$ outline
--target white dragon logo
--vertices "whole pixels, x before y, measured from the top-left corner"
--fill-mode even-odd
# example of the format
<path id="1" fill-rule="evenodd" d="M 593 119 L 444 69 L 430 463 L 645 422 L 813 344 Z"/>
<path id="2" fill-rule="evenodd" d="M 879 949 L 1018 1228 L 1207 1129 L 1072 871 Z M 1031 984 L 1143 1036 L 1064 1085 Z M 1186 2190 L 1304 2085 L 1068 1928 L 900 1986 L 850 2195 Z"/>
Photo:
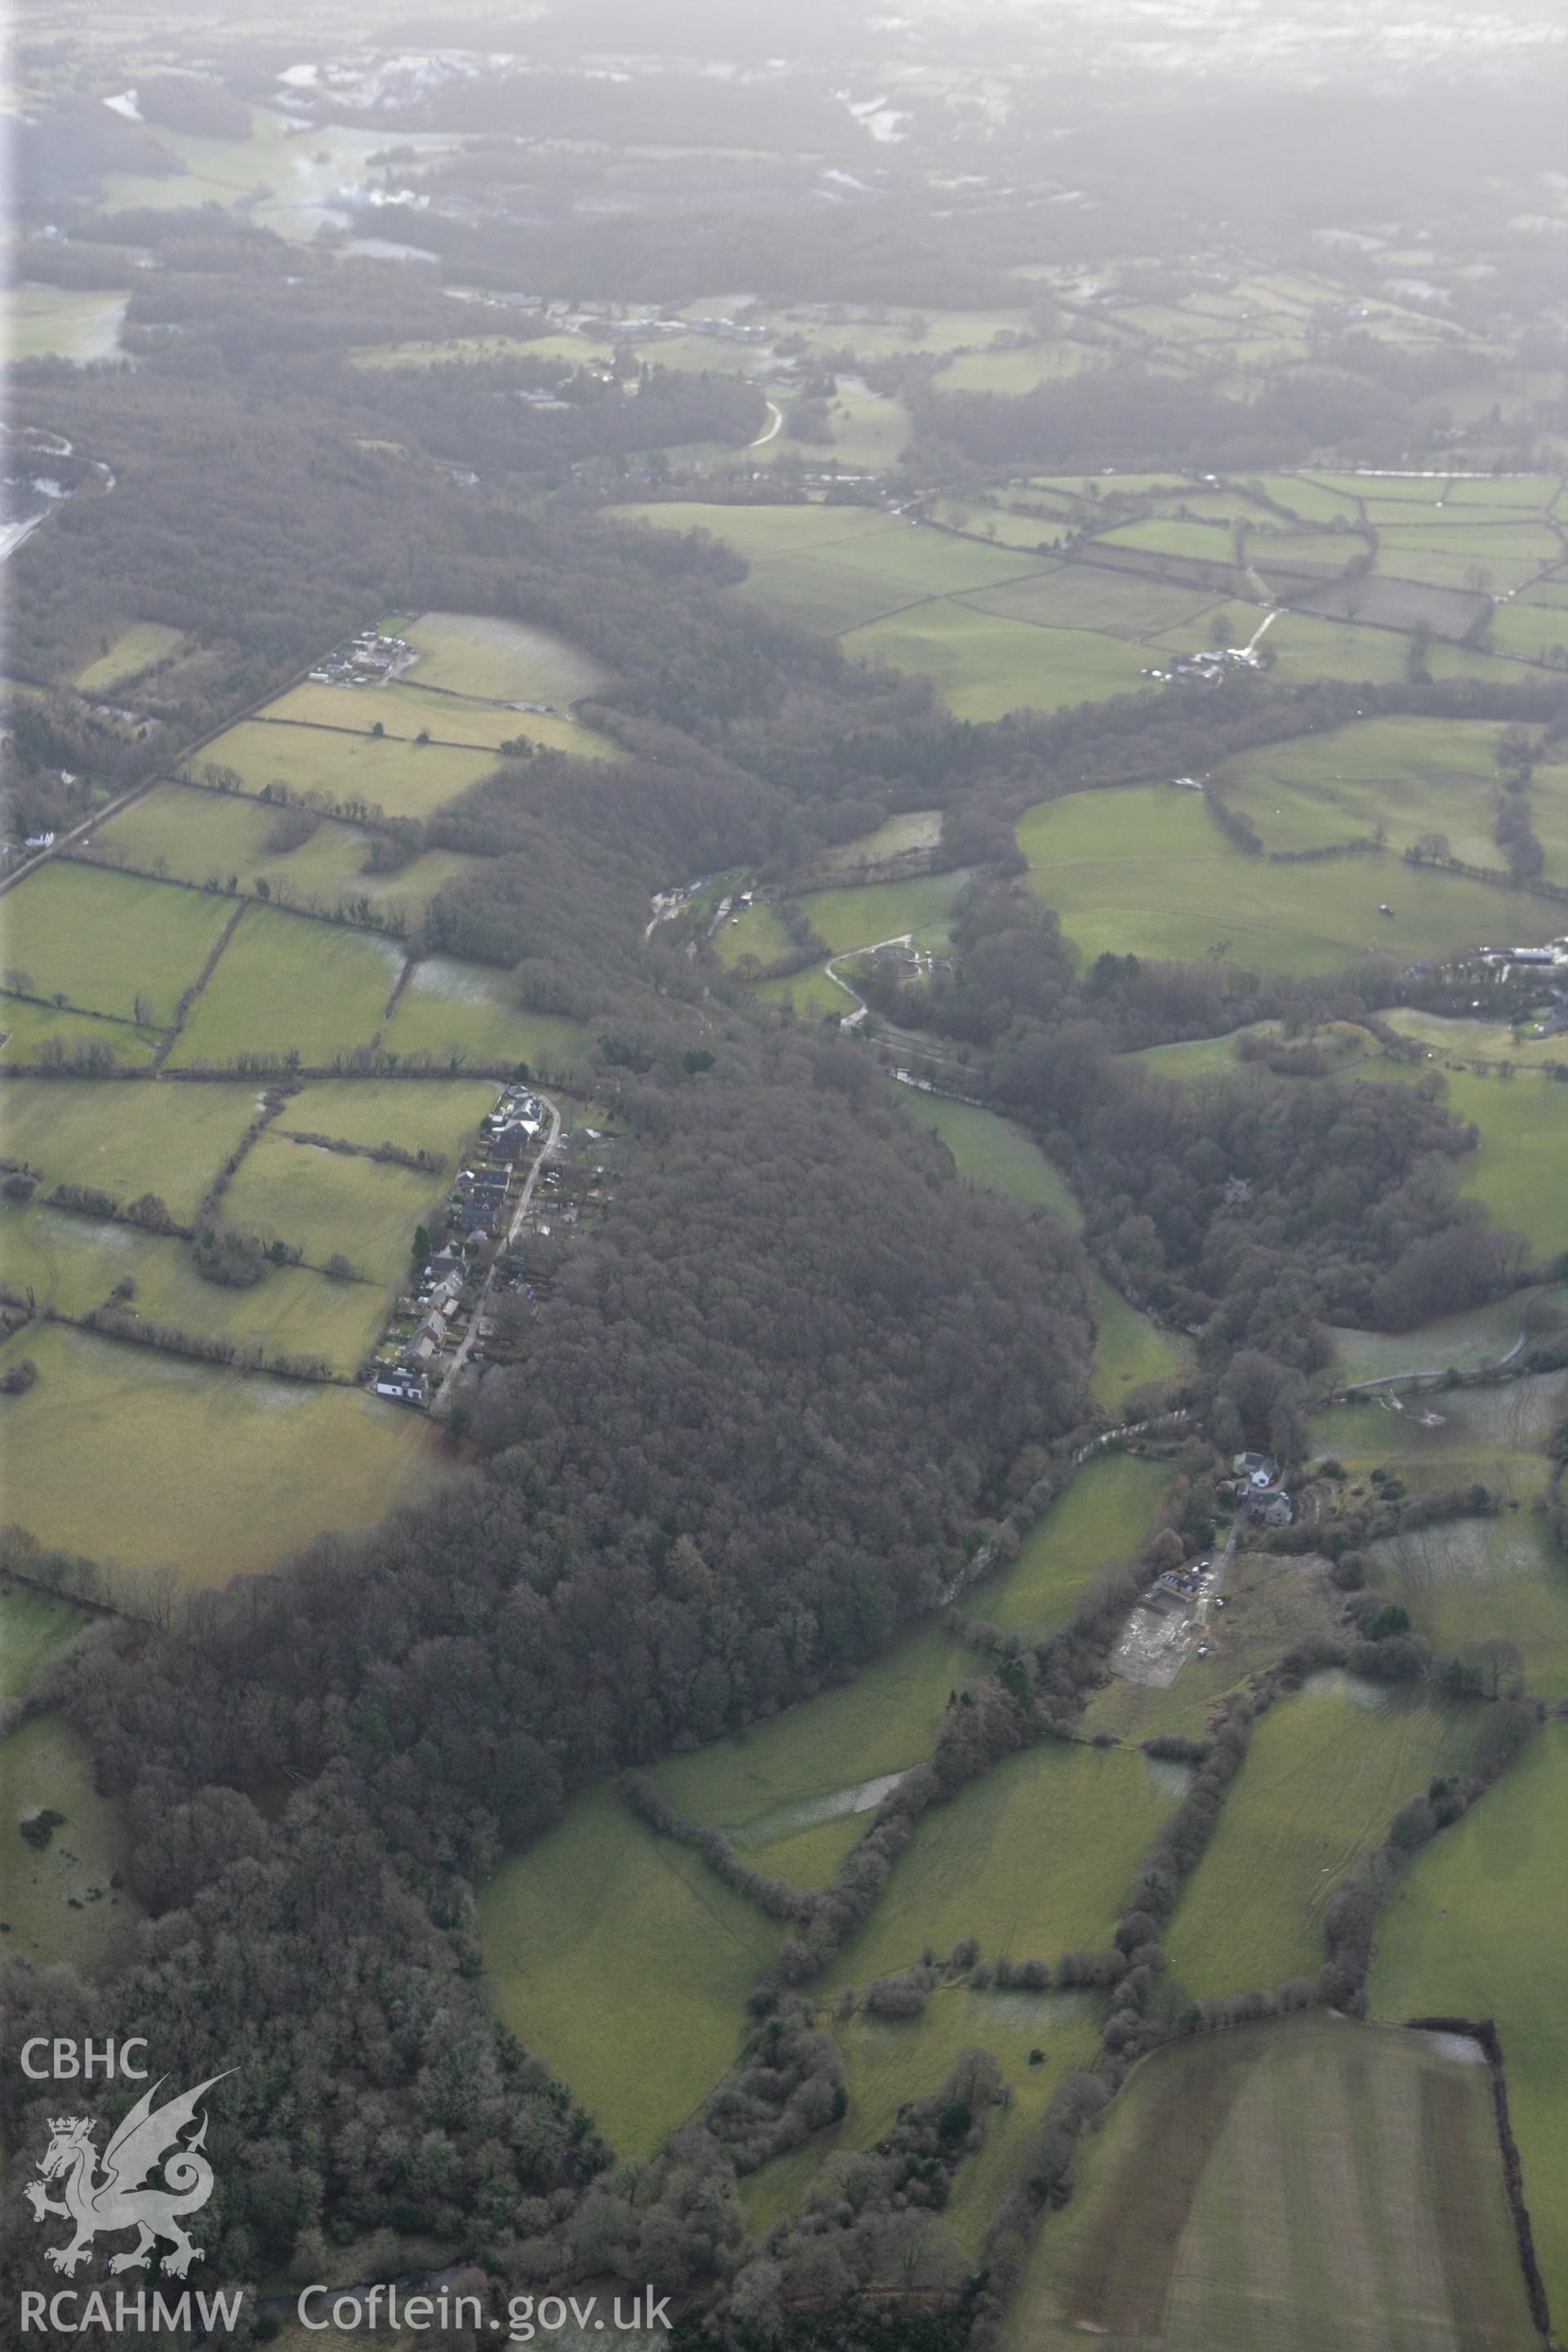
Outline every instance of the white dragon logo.
<path id="1" fill-rule="evenodd" d="M 94 2237 L 134 2228 L 140 2232 L 136 2245 L 110 2263 L 111 2273 L 149 2266 L 156 2240 L 167 2240 L 174 2246 L 163 2265 L 175 2276 L 184 2277 L 192 2263 L 204 2259 L 203 2251 L 193 2244 L 180 2219 L 204 2207 L 214 2189 L 214 2170 L 201 2151 L 207 2133 L 205 2116 L 190 2141 L 181 2144 L 177 2136 L 196 2118 L 200 2101 L 221 2074 L 153 2109 L 153 2103 L 164 2077 L 145 2093 L 119 2125 L 103 2153 L 102 2177 L 99 2177 L 92 2119 L 83 2116 L 51 2117 L 51 2140 L 37 2167 L 44 2182 L 63 2178 L 63 2200 L 51 2200 L 38 2180 L 24 2185 L 37 2221 L 56 2214 L 73 2222 L 76 2234 L 68 2244 L 45 2249 L 46 2261 L 68 2275 L 87 2258 Z M 161 2186 L 142 2185 L 162 2163 L 163 2177 Z"/>

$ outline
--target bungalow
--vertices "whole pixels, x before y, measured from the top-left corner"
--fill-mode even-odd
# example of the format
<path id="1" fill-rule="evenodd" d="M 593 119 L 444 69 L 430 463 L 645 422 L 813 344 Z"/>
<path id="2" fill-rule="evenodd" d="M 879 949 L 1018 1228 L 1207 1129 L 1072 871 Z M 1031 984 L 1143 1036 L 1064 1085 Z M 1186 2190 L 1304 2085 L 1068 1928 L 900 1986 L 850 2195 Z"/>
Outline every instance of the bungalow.
<path id="1" fill-rule="evenodd" d="M 1279 1465 L 1274 1457 L 1249 1451 L 1233 1456 L 1233 1472 L 1255 1489 L 1262 1490 L 1273 1486 L 1279 1477 Z"/>

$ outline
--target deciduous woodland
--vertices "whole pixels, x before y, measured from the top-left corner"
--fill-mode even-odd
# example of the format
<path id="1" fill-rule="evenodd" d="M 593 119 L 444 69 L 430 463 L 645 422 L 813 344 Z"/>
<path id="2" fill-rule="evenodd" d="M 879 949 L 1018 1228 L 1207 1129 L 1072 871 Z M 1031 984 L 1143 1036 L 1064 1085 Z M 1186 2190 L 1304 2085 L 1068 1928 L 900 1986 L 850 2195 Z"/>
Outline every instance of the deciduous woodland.
<path id="1" fill-rule="evenodd" d="M 300 2289 L 460 2283 L 494 2341 L 515 2297 L 658 2293 L 675 2352 L 1065 2352 L 1088 2333 L 1163 2352 L 1252 2352 L 1282 2326 L 1320 2352 L 1439 2336 L 1490 2352 L 1553 2341 L 1568 2311 L 1568 2061 L 1554 1970 L 1568 1656 L 1568 307 L 1559 41 L 1483 4 L 1456 32 L 1365 9 L 1194 28 L 1159 5 L 1136 43 L 1098 6 L 897 18 L 807 3 L 784 26 L 604 4 L 474 21 L 19 25 L 0 742 L 0 1957 L 5 2044 L 142 2036 L 160 2079 L 208 2084 L 201 2283 L 244 2291 L 225 2342 L 300 2344 Z M 0 2074 L 7 2179 L 36 2188 L 67 2103 L 109 2144 L 130 2085 L 38 2078 Z M 56 2212 L 8 2196 L 0 2242 L 28 2289 L 57 2288 Z M 126 2247 L 105 2228 L 72 2285 L 100 2284 Z"/>

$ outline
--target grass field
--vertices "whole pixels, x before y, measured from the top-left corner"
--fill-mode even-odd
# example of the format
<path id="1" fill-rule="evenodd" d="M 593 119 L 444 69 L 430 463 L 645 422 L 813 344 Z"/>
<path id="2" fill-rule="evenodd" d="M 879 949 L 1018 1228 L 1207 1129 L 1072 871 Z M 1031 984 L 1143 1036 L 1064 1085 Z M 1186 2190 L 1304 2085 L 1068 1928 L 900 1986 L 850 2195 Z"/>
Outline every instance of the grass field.
<path id="1" fill-rule="evenodd" d="M 6 289 L 0 299 L 0 344 L 7 362 L 51 355 L 79 362 L 106 358 L 115 354 L 129 298 L 125 292 L 68 289 L 37 283 L 25 283 Z"/>
<path id="2" fill-rule="evenodd" d="M 390 736 L 379 739 L 356 731 L 268 724 L 264 719 L 241 722 L 197 753 L 188 766 L 196 774 L 211 763 L 234 769 L 247 793 L 258 793 L 268 783 L 283 783 L 297 796 L 317 795 L 348 814 L 378 810 L 384 815 L 426 818 L 495 768 L 494 755 L 482 748 L 455 748 L 435 741 L 423 745 Z"/>
<path id="3" fill-rule="evenodd" d="M 938 1622 L 929 1618 L 913 1625 L 852 1682 L 839 1685 L 733 1738 L 658 1764 L 654 1777 L 669 1801 L 691 1818 L 725 1828 L 759 1865 L 804 1885 L 828 1880 L 891 1780 L 933 1748 L 949 1694 L 973 1664 Z M 1062 1621 L 1101 1565 L 1125 1558 L 1146 1539 L 1165 1473 L 1155 1465 L 1121 1456 L 1087 1465 L 1049 1514 L 1026 1537 L 1016 1559 L 967 1589 L 957 1605 L 962 1615 L 991 1620 L 1011 1630 L 1047 1629 Z"/>
<path id="4" fill-rule="evenodd" d="M 7 1927 L 5 1954 L 44 1967 L 68 1960 L 89 1978 L 104 1973 L 134 1953 L 140 1907 L 129 1891 L 113 1884 L 130 1858 L 129 1825 L 121 1801 L 103 1799 L 96 1791 L 91 1755 L 83 1738 L 58 1716 L 35 1717 L 0 1741 L 0 1833 L 5 1839 L 4 1891 L 0 1895 Z M 41 1852 L 19 1836 L 18 1823 L 46 1808 L 64 1817 Z"/>
<path id="5" fill-rule="evenodd" d="M 531 1011 L 511 1002 L 509 976 L 486 967 L 438 956 L 422 960 L 415 969 L 382 1033 L 382 1048 L 405 1057 L 426 1054 L 438 1066 L 465 1055 L 471 1062 L 510 1069 L 524 1060 L 535 1076 L 563 1071 L 593 1034 L 587 1026 L 560 1015 Z"/>
<path id="6" fill-rule="evenodd" d="M 1116 1418 L 1128 1399 L 1137 1399 L 1139 1392 L 1173 1384 L 1183 1377 L 1191 1364 L 1191 1349 L 1182 1339 L 1164 1330 L 1133 1307 L 1098 1273 L 1092 1281 L 1100 1329 L 1090 1381 L 1090 1396 L 1101 1411 Z"/>
<path id="7" fill-rule="evenodd" d="M 1568 1247 L 1568 1188 L 1563 1180 L 1568 1156 L 1568 1088 L 1537 1076 L 1515 1079 L 1456 1073 L 1449 1076 L 1447 1107 L 1462 1121 L 1474 1121 L 1481 1131 L 1480 1150 L 1459 1163 L 1459 1191 L 1484 1202 L 1495 1224 L 1524 1234 L 1542 1261 L 1550 1261 Z"/>
<path id="8" fill-rule="evenodd" d="M 1558 919 L 1544 901 L 1522 902 L 1516 894 L 1429 869 L 1417 872 L 1368 858 L 1280 872 L 1230 848 L 1196 794 L 1159 786 L 1126 786 L 1042 803 L 1021 819 L 1017 837 L 1029 860 L 1031 887 L 1060 914 L 1064 929 L 1089 958 L 1105 950 L 1194 960 L 1207 955 L 1245 965 L 1296 971 L 1331 970 L 1371 954 L 1414 957 L 1447 954 L 1505 933 L 1535 941 L 1550 935 Z M 1377 913 L 1384 901 L 1394 906 L 1392 919 Z"/>
<path id="9" fill-rule="evenodd" d="M 942 812 L 939 809 L 907 812 L 892 816 L 874 831 L 837 845 L 816 863 L 822 868 L 847 870 L 872 864 L 917 849 L 934 849 L 940 840 Z"/>
<path id="10" fill-rule="evenodd" d="M 375 1079 L 312 1081 L 289 1101 L 276 1125 L 279 1135 L 291 1131 L 328 1135 L 371 1150 L 388 1140 L 407 1150 L 426 1149 L 441 1154 L 449 1163 L 495 1103 L 497 1089 L 492 1082 L 481 1079 L 411 1081 Z"/>
<path id="11" fill-rule="evenodd" d="M 964 1617 L 987 1621 L 1028 1641 L 1037 1641 L 1064 1622 L 1104 1567 L 1124 1565 L 1139 1552 L 1153 1533 L 1157 1501 L 1169 1478 L 1168 1465 L 1126 1454 L 1108 1454 L 1087 1462 L 1052 1508 L 1026 1534 L 1014 1561 L 967 1590 L 959 1605 Z"/>
<path id="12" fill-rule="evenodd" d="M 1500 1641 L 1514 1645 L 1511 1664 L 1531 1693 L 1551 1699 L 1568 1697 L 1568 1562 L 1535 1515 L 1524 1511 L 1447 1522 L 1373 1546 L 1371 1580 L 1408 1607 L 1414 1626 L 1439 1651 L 1489 1655 L 1478 1646 Z"/>
<path id="13" fill-rule="evenodd" d="M 259 1570 L 324 1528 L 368 1526 L 399 1503 L 416 1500 L 458 1471 L 434 1432 L 404 1410 L 348 1389 L 279 1382 L 113 1343 L 58 1326 L 34 1326 L 15 1336 L 0 1352 L 0 1368 L 28 1356 L 38 1365 L 39 1380 L 25 1395 L 6 1401 L 8 1517 L 41 1539 L 137 1570 L 168 1564 L 193 1584 L 221 1585 L 238 1573 Z"/>
<path id="14" fill-rule="evenodd" d="M 1013 583 L 970 596 L 971 604 L 1002 617 L 1048 627 L 1101 631 L 1112 635 L 1139 639 L 1192 619 L 1212 605 L 1213 599 L 1202 590 L 1152 579 L 1145 575 L 1076 562 L 1032 574 Z"/>
<path id="15" fill-rule="evenodd" d="M 855 1000 L 827 976 L 825 966 L 816 966 L 793 975 L 759 982 L 754 992 L 759 998 L 792 1011 L 797 1019 L 807 1024 L 836 1023 L 855 1010 Z"/>
<path id="16" fill-rule="evenodd" d="M 1530 1376 L 1494 1387 L 1451 1391 L 1423 1401 L 1423 1410 L 1437 1416 L 1429 1425 L 1414 1412 L 1394 1412 L 1366 1398 L 1322 1411 L 1312 1417 L 1310 1434 L 1314 1454 L 1337 1457 L 1356 1480 L 1365 1480 L 1373 1467 L 1384 1466 L 1414 1491 L 1480 1481 L 1497 1495 L 1526 1505 L 1542 1492 L 1547 1474 L 1545 1445 L 1568 1401 L 1568 1375 L 1558 1373 Z"/>
<path id="17" fill-rule="evenodd" d="M 900 1100 L 910 1117 L 940 1138 L 952 1154 L 959 1176 L 983 1188 L 1016 1200 L 1026 1207 L 1047 1209 L 1076 1232 L 1082 1226 L 1082 1213 L 1064 1178 L 1023 1129 L 978 1106 L 920 1093 L 900 1088 Z"/>
<path id="18" fill-rule="evenodd" d="M 690 1755 L 665 1759 L 651 1775 L 670 1802 L 697 1822 L 723 1827 L 742 1841 L 760 1867 L 775 1868 L 774 1850 L 801 1832 L 852 1818 L 871 1783 L 896 1776 L 930 1754 L 935 1744 L 949 1695 L 973 1663 L 941 1625 L 928 1617 L 911 1627 L 858 1675 L 754 1726 L 740 1737 L 714 1741 Z"/>
<path id="19" fill-rule="evenodd" d="M 199 978 L 233 908 L 204 894 L 167 888 L 160 884 L 52 859 L 8 892 L 5 901 L 5 968 L 28 974 L 27 989 L 47 996 L 62 991 L 72 1005 L 130 1021 L 141 995 L 157 1023 L 170 1023 L 182 992 Z"/>
<path id="20" fill-rule="evenodd" d="M 809 892 L 795 901 L 834 955 L 840 954 L 942 923 L 949 915 L 972 877 L 967 869 L 882 883 Z"/>
<path id="21" fill-rule="evenodd" d="M 144 1235 L 122 1224 L 100 1223 L 37 1206 L 0 1203 L 0 1279 L 13 1291 L 67 1316 L 81 1316 L 106 1303 L 122 1307 L 153 1323 L 169 1323 L 194 1333 L 265 1343 L 269 1352 L 321 1357 L 335 1370 L 352 1373 L 373 1344 L 384 1320 L 388 1297 L 384 1286 L 334 1281 L 304 1268 L 270 1268 L 258 1285 L 241 1291 L 211 1285 L 197 1273 L 189 1246 L 180 1237 Z M 110 1293 L 128 1278 L 135 1286 L 127 1301 L 113 1300 Z"/>
<path id="22" fill-rule="evenodd" d="M 1090 2337 L 1139 2352 L 1521 2352 L 1535 2342 L 1515 2251 L 1485 2069 L 1434 2038 L 1315 2014 L 1218 2035 L 1163 2051 L 1139 2066 L 1079 2160 L 1079 2187 L 1064 2214 L 1045 2220 L 1008 2319 L 1012 2352 L 1065 2352 Z"/>
<path id="23" fill-rule="evenodd" d="M 1396 851 L 1431 830 L 1447 834 L 1456 856 L 1472 864 L 1497 866 L 1501 856 L 1491 838 L 1500 784 L 1496 755 L 1500 730 L 1495 724 L 1394 717 L 1376 719 L 1263 749 L 1225 762 L 1217 777 L 1233 804 L 1250 817 L 1269 849 L 1297 850 L 1367 836 L 1381 824 Z M 1549 879 L 1568 872 L 1568 814 L 1559 808 L 1567 796 L 1568 777 L 1544 764 L 1537 772 L 1541 833 L 1549 848 Z"/>
<path id="24" fill-rule="evenodd" d="M 280 820 L 278 809 L 247 795 L 216 793 L 171 782 L 159 787 L 105 824 L 94 838 L 101 854 L 121 853 L 133 866 L 194 883 L 236 881 L 241 891 L 252 891 L 262 879 L 273 901 L 313 900 L 329 910 L 342 899 L 367 898 L 383 907 L 401 905 L 411 926 L 437 889 L 448 881 L 475 871 L 475 860 L 450 851 L 428 851 L 393 873 L 364 872 L 372 837 L 357 825 L 323 818 L 314 835 L 297 848 L 279 854 L 268 843 Z"/>
<path id="25" fill-rule="evenodd" d="M 1446 1832 L 1415 1861 L 1382 1924 L 1368 1990 L 1375 2016 L 1392 2019 L 1442 2013 L 1493 2018 L 1498 2027 L 1507 2069 L 1510 2124 L 1519 2147 L 1535 2245 L 1554 2319 L 1568 2308 L 1568 2032 L 1561 1995 L 1561 1955 L 1568 1930 L 1568 1877 L 1560 1865 L 1568 1819 L 1568 1723 L 1545 1725 L 1524 1755 L 1459 1824 Z"/>
<path id="26" fill-rule="evenodd" d="M 563 1818 L 523 1853 L 503 1863 L 479 1893 L 479 1927 L 493 2001 L 502 2021 L 565 2081 L 624 2157 L 645 2157 L 693 2112 L 737 2054 L 745 2019 L 744 1999 L 777 1946 L 781 1931 L 743 1898 L 721 1884 L 698 1855 L 668 1840 L 658 1840 L 632 1815 L 614 1786 L 603 1785 L 573 1801 Z"/>
<path id="27" fill-rule="evenodd" d="M 1381 1843 L 1396 1811 L 1437 1774 L 1462 1768 L 1473 1755 L 1481 1710 L 1450 1710 L 1335 1672 L 1313 1676 L 1297 1696 L 1277 1702 L 1257 1727 L 1242 1768 L 1226 1793 L 1218 1828 L 1178 1905 L 1166 1944 L 1173 1975 L 1194 1998 L 1271 1989 L 1289 1979 L 1314 1974 L 1324 1959 L 1321 1912 L 1342 1870 L 1365 1845 Z"/>
<path id="28" fill-rule="evenodd" d="M 1108 1943 L 1137 1871 L 1172 1803 L 1172 1792 L 1141 1755 L 1050 1743 L 1008 1758 L 947 1803 L 925 1813 L 865 1925 L 839 1952 L 822 1981 L 825 2000 L 848 1983 L 863 1990 L 871 1979 L 918 1962 L 928 1947 L 942 1957 L 964 1937 L 976 1937 L 986 1958 L 1057 1958 L 1063 1950 Z"/>
<path id="29" fill-rule="evenodd" d="M 860 2011 L 831 2027 L 843 2053 L 848 2106 L 844 2119 L 742 2181 L 739 2198 L 749 2223 L 759 2231 L 803 2204 L 832 2152 L 872 2147 L 889 2130 L 903 2103 L 937 2093 L 958 2059 L 978 2047 L 988 2051 L 1000 2063 L 1008 2102 L 988 2113 L 984 2147 L 961 2165 L 943 2218 L 968 2253 L 978 2257 L 986 2224 L 1024 2158 L 1028 2140 L 1062 2074 L 1092 2064 L 1098 2042 L 1099 2002 L 1092 1993 L 975 1992 L 961 1982 L 939 1986 L 920 2018 L 907 2020 L 879 2019 Z M 1044 2061 L 1031 2065 L 1031 2051 Z"/>
<path id="30" fill-rule="evenodd" d="M 322 923 L 250 902 L 246 908 L 210 979 L 195 1003 L 169 1058 L 170 1067 L 229 1066 L 240 1053 L 282 1053 L 297 1048 L 305 1065 L 319 1065 L 373 1043 L 404 964 L 403 950 L 377 934 Z M 201 904 L 195 893 L 168 893 Z"/>
<path id="31" fill-rule="evenodd" d="M 64 1012 L 0 992 L 0 1060 L 17 1064 L 31 1063 L 58 1044 L 68 1053 L 88 1045 L 129 1067 L 150 1063 L 161 1041 L 160 1033 L 87 1013 Z"/>
<path id="32" fill-rule="evenodd" d="M 732 969 L 742 957 L 751 956 L 763 966 L 792 952 L 795 944 L 787 929 L 772 902 L 758 898 L 725 920 L 712 939 L 712 950 L 726 968 Z"/>
<path id="33" fill-rule="evenodd" d="M 349 688 L 307 681 L 266 707 L 265 719 L 368 734 L 379 723 L 386 736 L 411 740 L 426 730 L 438 746 L 456 744 L 496 751 L 501 742 L 522 738 L 536 745 L 582 757 L 621 758 L 621 748 L 611 738 L 567 716 L 531 711 L 521 715 L 505 704 L 482 701 L 420 684 L 417 672 L 413 677 L 372 688 Z"/>
<path id="34" fill-rule="evenodd" d="M 359 1156 L 336 1153 L 268 1131 L 254 1144 L 223 1199 L 224 1219 L 241 1232 L 280 1236 L 291 1245 L 302 1245 L 305 1258 L 317 1266 L 339 1252 L 347 1256 L 357 1273 L 374 1282 L 391 1282 L 406 1269 L 413 1232 L 445 1190 L 446 1180 L 434 1174 Z"/>
<path id="35" fill-rule="evenodd" d="M 1150 662 L 1139 647 L 1084 629 L 1042 629 L 960 603 L 940 600 L 847 632 L 840 642 L 847 656 L 877 661 L 927 677 L 957 718 L 985 721 L 1025 708 L 1048 710 L 1137 690 L 1145 684 L 1140 673 Z"/>
<path id="36" fill-rule="evenodd" d="M 43 1661 L 79 1633 L 92 1622 L 88 1613 L 65 1602 L 12 1582 L 0 1580 L 0 1700 L 19 1697 L 26 1689 Z"/>
<path id="37" fill-rule="evenodd" d="M 1550 1285 L 1521 1294 L 1514 1294 L 1474 1310 L 1434 1320 L 1408 1333 L 1390 1334 L 1343 1328 L 1333 1328 L 1335 1374 L 1352 1384 L 1403 1372 L 1440 1372 L 1451 1368 L 1469 1372 L 1496 1363 L 1513 1349 L 1523 1328 L 1531 1345 L 1559 1335 L 1568 1318 L 1568 1285 Z"/>
<path id="38" fill-rule="evenodd" d="M 104 692 L 136 677 L 184 643 L 183 631 L 157 623 L 134 623 L 123 629 L 99 656 L 78 670 L 74 683 L 81 692 L 90 695 Z"/>
<path id="39" fill-rule="evenodd" d="M 159 1193 L 177 1221 L 187 1223 L 213 1178 L 256 1114 L 255 1087 L 25 1078 L 7 1080 L 4 1101 L 8 1153 L 44 1173 L 43 1192 L 62 1181 L 91 1185 L 127 1203 L 149 1190 Z"/>
<path id="40" fill-rule="evenodd" d="M 554 631 L 490 615 L 429 612 L 401 632 L 420 656 L 411 677 L 425 686 L 447 689 L 456 694 L 510 701 L 538 700 L 563 707 L 608 688 L 613 677 L 605 666 Z"/>

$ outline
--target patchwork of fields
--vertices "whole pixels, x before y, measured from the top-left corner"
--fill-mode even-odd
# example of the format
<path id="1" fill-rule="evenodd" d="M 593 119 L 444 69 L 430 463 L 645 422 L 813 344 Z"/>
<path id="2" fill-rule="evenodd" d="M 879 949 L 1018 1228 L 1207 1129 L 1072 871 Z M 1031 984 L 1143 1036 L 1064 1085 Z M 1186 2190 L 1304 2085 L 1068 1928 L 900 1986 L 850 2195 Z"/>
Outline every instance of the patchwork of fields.
<path id="1" fill-rule="evenodd" d="M 1418 660 L 1432 678 L 1519 677 L 1521 665 L 1568 667 L 1568 625 L 1553 604 L 1531 601 L 1568 572 L 1561 480 L 1557 477 L 1415 482 L 1395 476 L 1273 475 L 1241 485 L 1171 477 L 1037 478 L 980 495 L 931 499 L 915 518 L 870 504 L 806 503 L 772 507 L 679 501 L 613 507 L 619 520 L 670 530 L 706 529 L 745 558 L 749 574 L 738 593 L 773 615 L 840 640 L 845 652 L 927 677 L 957 717 L 985 720 L 1025 707 L 1045 710 L 1155 687 L 1200 654 L 1222 664 L 1242 648 L 1284 680 L 1401 681 Z M 1057 373 L 1045 345 L 966 354 L 937 380 L 981 390 Z M 1218 321 L 1128 310 L 1120 320 L 1155 339 L 1175 320 L 1185 329 L 1161 356 L 1178 370 L 1236 331 Z M 1281 356 L 1274 341 L 1254 348 L 1249 365 Z"/>
<path id="2" fill-rule="evenodd" d="M 551 632 L 437 613 L 405 623 L 418 655 L 410 677 L 379 689 L 298 688 L 286 720 L 249 719 L 191 765 L 198 781 L 159 782 L 92 829 L 84 857 L 51 857 L 6 892 L 3 1058 L 14 1067 L 74 1074 L 7 1076 L 4 1108 L 13 1190 L 0 1206 L 0 1282 L 20 1327 L 0 1350 L 5 1368 L 31 1364 L 32 1384 L 10 1401 L 9 1516 L 40 1538 L 132 1571 L 212 1584 L 259 1569 L 323 1528 L 359 1526 L 463 1473 L 457 1450 L 413 1415 L 356 1389 L 407 1278 L 414 1236 L 446 1193 L 500 1076 L 566 1067 L 589 1034 L 579 1024 L 521 1008 L 504 970 L 409 951 L 425 905 L 476 861 L 437 849 L 375 871 L 374 820 L 393 801 L 426 813 L 492 768 L 527 697 L 569 701 L 603 686 L 608 673 Z M 177 647 L 174 632 L 127 628 L 83 677 L 108 688 Z M 223 1233 L 266 1255 L 239 1286 L 204 1273 L 200 1249 Z M 416 741 L 432 713 L 451 710 L 457 744 Z M 564 740 L 615 750 L 563 713 L 548 721 Z M 344 817 L 297 805 L 306 785 Z M 90 1481 L 75 1475 L 85 1448 L 97 1465 Z"/>

